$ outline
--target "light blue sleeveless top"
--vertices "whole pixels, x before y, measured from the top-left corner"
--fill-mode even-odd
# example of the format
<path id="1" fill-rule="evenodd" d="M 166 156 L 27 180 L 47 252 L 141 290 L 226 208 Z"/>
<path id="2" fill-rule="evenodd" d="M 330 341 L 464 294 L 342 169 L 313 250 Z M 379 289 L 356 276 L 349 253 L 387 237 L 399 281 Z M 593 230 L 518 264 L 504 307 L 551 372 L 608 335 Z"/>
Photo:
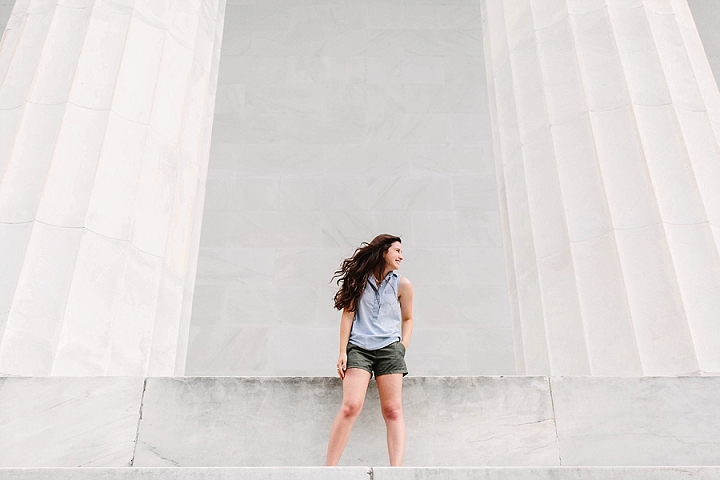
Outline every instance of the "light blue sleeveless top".
<path id="1" fill-rule="evenodd" d="M 349 340 L 353 344 L 367 350 L 377 350 L 401 339 L 401 311 L 398 296 L 400 276 L 394 271 L 390 271 L 378 288 L 373 274 L 371 275 L 363 293 L 358 301 Z"/>

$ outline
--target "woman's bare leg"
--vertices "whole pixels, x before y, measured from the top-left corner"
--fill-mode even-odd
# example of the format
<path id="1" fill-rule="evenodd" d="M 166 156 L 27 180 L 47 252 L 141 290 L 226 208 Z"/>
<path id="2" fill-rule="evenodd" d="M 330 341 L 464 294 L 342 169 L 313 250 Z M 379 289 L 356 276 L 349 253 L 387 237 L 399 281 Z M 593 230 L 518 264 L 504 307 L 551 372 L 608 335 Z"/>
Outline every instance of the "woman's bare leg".
<path id="1" fill-rule="evenodd" d="M 362 369 L 356 368 L 348 368 L 345 372 L 345 377 L 343 380 L 343 400 L 341 408 L 334 421 L 331 429 L 327 452 L 326 461 L 326 466 L 333 466 L 337 465 L 348 441 L 353 424 L 362 409 L 366 392 L 371 375 L 370 373 Z"/>
<path id="2" fill-rule="evenodd" d="M 376 377 L 381 406 L 382 414 L 386 424 L 387 432 L 387 440 L 389 457 L 391 466 L 401 466 L 403 462 L 405 447 L 406 432 L 402 408 L 402 382 L 403 374 L 388 374 Z"/>

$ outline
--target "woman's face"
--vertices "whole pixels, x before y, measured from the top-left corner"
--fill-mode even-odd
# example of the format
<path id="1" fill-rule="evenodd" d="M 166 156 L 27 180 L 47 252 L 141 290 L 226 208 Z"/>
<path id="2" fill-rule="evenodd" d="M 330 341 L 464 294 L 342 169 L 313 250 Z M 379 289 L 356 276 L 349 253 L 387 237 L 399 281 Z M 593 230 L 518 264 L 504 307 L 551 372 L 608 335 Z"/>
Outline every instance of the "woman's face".
<path id="1" fill-rule="evenodd" d="M 386 269 L 397 270 L 400 268 L 400 264 L 403 259 L 402 250 L 402 246 L 400 242 L 394 242 L 384 254 L 384 258 L 386 263 Z"/>

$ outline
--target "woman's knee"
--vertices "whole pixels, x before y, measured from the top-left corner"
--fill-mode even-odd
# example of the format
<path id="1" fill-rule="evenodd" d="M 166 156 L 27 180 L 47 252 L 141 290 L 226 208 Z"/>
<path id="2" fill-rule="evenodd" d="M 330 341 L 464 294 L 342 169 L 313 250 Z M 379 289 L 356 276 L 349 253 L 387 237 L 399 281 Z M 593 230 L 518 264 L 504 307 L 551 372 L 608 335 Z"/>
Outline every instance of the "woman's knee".
<path id="1" fill-rule="evenodd" d="M 363 400 L 347 400 L 342 403 L 341 411 L 342 415 L 346 418 L 354 418 L 358 416 L 362 409 L 363 405 Z"/>
<path id="2" fill-rule="evenodd" d="M 390 402 L 382 406 L 382 414 L 384 419 L 388 421 L 396 420 L 402 417 L 402 407 L 401 403 L 397 402 Z"/>

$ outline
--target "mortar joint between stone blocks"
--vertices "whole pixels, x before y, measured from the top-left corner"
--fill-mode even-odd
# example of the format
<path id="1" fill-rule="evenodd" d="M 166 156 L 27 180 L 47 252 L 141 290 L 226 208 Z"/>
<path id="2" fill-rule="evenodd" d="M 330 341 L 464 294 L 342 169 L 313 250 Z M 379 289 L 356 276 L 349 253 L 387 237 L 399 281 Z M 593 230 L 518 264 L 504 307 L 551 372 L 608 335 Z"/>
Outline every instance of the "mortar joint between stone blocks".
<path id="1" fill-rule="evenodd" d="M 143 383 L 143 388 L 141 396 L 139 411 L 138 420 L 136 430 L 136 434 L 134 443 L 133 448 L 133 452 L 132 457 L 129 464 L 130 467 L 134 466 L 134 461 L 136 453 L 139 436 L 140 422 L 141 424 L 144 401 L 144 397 L 146 390 L 148 378 L 144 378 Z"/>
<path id="2" fill-rule="evenodd" d="M 562 462 L 560 449 L 557 423 L 557 419 L 554 405 L 554 401 L 552 387 L 552 380 L 550 376 L 547 377 L 548 382 L 550 398 L 553 418 L 553 423 L 556 436 L 556 444 L 558 455 L 559 465 L 562 466 Z"/>

